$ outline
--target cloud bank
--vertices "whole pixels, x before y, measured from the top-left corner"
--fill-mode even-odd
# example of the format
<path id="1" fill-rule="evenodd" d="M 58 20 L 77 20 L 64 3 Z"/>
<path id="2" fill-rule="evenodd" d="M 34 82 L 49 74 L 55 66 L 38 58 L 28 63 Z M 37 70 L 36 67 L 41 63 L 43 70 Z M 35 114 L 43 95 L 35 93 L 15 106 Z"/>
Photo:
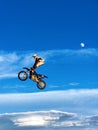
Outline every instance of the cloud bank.
<path id="1" fill-rule="evenodd" d="M 83 90 L 76 90 L 56 91 L 34 93 L 30 93 L 26 94 L 25 93 L 15 94 L 0 94 L 0 129 L 3 130 L 9 129 L 10 130 L 30 130 L 34 129 L 41 130 L 98 130 L 98 89 L 87 89 Z"/>
<path id="2" fill-rule="evenodd" d="M 70 113 L 70 112 L 85 115 L 91 115 L 98 114 L 98 89 L 82 89 L 78 90 L 73 90 L 55 91 L 49 91 L 45 92 L 31 93 L 25 94 L 27 93 L 21 94 L 0 94 L 0 113 L 4 113 L 8 112 L 8 113 L 12 112 L 35 111 L 46 110 L 50 110 L 54 109 L 56 110 L 65 111 L 65 110 Z"/>
<path id="3" fill-rule="evenodd" d="M 29 130 L 33 129 L 44 130 L 57 130 L 55 129 L 62 130 L 76 130 L 74 129 L 81 130 L 97 130 L 98 124 L 98 115 L 94 116 L 81 116 L 74 113 L 62 112 L 64 111 L 49 110 L 51 111 L 39 111 L 31 112 L 19 113 L 1 114 L 0 117 L 0 129 L 1 129 L 5 130 L 9 128 L 9 130 Z"/>
<path id="4" fill-rule="evenodd" d="M 32 56 L 35 52 L 36 53 L 42 57 L 46 60 L 46 64 L 48 62 L 54 63 L 61 62 L 65 62 L 63 61 L 69 62 L 77 59 L 78 63 L 80 59 L 83 60 L 81 59 L 86 59 L 86 60 L 90 58 L 90 62 L 91 60 L 91 59 L 95 57 L 95 58 L 98 57 L 98 50 L 93 48 L 89 48 L 89 49 L 72 50 L 67 49 L 59 50 L 50 50 L 37 52 L 33 50 L 31 51 L 24 51 L 20 52 L 16 51 L 17 52 L 13 52 L 9 51 L 11 52 L 0 51 L 0 79 L 7 78 L 13 78 L 17 76 L 16 73 L 17 75 L 17 73 L 22 67 L 27 66 L 29 67 L 33 65 L 34 61 L 32 58 Z M 59 60 L 56 60 L 57 59 Z"/>

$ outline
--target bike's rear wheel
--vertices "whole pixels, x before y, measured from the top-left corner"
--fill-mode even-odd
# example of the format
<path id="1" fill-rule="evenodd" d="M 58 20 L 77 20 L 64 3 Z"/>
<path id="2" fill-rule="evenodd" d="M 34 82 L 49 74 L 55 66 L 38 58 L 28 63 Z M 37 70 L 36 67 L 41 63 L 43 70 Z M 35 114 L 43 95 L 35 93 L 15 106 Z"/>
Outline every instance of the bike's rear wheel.
<path id="1" fill-rule="evenodd" d="M 38 83 L 37 81 L 37 87 L 41 90 L 45 89 L 46 85 L 45 81 L 40 79 Z"/>
<path id="2" fill-rule="evenodd" d="M 28 74 L 24 71 L 20 71 L 18 74 L 18 78 L 22 81 L 24 81 L 28 78 Z"/>

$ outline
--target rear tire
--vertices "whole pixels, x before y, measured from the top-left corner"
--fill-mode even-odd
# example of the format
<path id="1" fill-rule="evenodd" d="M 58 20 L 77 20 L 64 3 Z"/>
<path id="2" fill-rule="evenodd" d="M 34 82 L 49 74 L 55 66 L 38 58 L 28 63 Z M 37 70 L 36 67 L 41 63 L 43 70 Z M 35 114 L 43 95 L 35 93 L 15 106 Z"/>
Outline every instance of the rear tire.
<path id="1" fill-rule="evenodd" d="M 41 90 L 45 89 L 46 88 L 46 84 L 45 81 L 40 79 L 38 83 L 37 81 L 37 87 Z"/>
<path id="2" fill-rule="evenodd" d="M 22 81 L 24 81 L 28 78 L 28 74 L 24 71 L 20 71 L 18 74 L 18 78 Z"/>

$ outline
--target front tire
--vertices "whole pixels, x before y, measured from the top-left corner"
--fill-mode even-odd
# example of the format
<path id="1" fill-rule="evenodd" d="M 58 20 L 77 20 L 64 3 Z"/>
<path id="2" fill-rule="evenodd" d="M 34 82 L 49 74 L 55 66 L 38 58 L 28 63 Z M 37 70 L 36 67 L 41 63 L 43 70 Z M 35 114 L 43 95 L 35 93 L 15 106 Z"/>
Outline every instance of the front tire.
<path id="1" fill-rule="evenodd" d="M 37 87 L 41 90 L 45 89 L 46 85 L 45 81 L 40 79 L 38 83 L 37 81 Z"/>
<path id="2" fill-rule="evenodd" d="M 28 78 L 28 74 L 24 71 L 20 71 L 18 74 L 18 78 L 22 81 L 24 81 Z"/>

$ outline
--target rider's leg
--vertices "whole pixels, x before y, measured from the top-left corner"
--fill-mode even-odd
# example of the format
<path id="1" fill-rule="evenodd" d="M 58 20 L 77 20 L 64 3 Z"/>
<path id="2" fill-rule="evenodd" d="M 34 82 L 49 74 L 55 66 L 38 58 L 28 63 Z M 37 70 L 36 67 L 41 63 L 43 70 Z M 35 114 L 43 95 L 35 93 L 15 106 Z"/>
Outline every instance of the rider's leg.
<path id="1" fill-rule="evenodd" d="M 30 70 L 30 74 L 29 78 L 31 79 L 31 78 L 34 73 L 34 69 L 33 66 Z"/>

